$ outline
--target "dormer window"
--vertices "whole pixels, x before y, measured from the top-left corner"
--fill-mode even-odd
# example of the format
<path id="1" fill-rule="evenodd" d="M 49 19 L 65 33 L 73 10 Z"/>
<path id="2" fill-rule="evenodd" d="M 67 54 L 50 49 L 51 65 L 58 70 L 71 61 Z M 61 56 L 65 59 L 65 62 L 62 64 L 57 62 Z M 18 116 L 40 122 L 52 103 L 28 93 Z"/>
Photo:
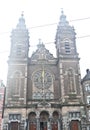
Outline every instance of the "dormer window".
<path id="1" fill-rule="evenodd" d="M 88 92 L 90 92 L 90 84 L 86 84 L 85 86 L 85 90 Z"/>

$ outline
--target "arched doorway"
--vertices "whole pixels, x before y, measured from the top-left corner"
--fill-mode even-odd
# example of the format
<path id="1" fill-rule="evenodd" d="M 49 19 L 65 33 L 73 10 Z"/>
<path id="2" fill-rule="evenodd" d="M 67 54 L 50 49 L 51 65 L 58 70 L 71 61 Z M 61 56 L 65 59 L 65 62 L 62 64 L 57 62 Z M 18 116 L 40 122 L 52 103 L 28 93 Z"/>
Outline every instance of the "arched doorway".
<path id="1" fill-rule="evenodd" d="M 48 125 L 49 113 L 46 111 L 42 111 L 40 114 L 40 130 L 48 130 Z"/>
<path id="2" fill-rule="evenodd" d="M 58 123 L 59 115 L 57 111 L 54 111 L 52 116 L 53 116 L 51 123 L 51 130 L 58 130 Z"/>
<path id="3" fill-rule="evenodd" d="M 70 123 L 70 130 L 81 130 L 81 125 L 80 121 L 76 120 L 72 120 Z"/>
<path id="4" fill-rule="evenodd" d="M 20 128 L 20 123 L 16 121 L 13 121 L 8 124 L 9 126 L 9 130 L 19 130 Z"/>
<path id="5" fill-rule="evenodd" d="M 30 114 L 29 112 L 28 118 L 29 126 L 28 124 L 29 130 L 36 130 L 37 125 L 36 122 L 36 113 L 32 112 Z"/>

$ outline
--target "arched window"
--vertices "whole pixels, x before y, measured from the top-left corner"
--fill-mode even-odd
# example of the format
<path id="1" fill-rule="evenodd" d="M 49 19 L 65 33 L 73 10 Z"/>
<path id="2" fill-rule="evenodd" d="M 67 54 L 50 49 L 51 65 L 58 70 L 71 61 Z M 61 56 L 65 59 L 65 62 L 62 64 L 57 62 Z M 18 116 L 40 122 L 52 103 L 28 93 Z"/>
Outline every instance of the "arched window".
<path id="1" fill-rule="evenodd" d="M 50 95 L 50 99 L 54 99 L 54 94 L 52 92 Z"/>
<path id="2" fill-rule="evenodd" d="M 36 99 L 36 93 L 33 93 L 33 99 Z"/>
<path id="3" fill-rule="evenodd" d="M 50 99 L 50 93 L 46 93 L 46 99 Z"/>
<path id="4" fill-rule="evenodd" d="M 16 95 L 20 95 L 21 82 L 21 76 L 20 72 L 15 72 L 13 76 L 13 80 L 12 78 L 13 82 L 12 81 L 13 85 L 12 83 L 13 88 L 13 94 Z"/>
<path id="5" fill-rule="evenodd" d="M 38 92 L 37 95 L 36 99 L 41 99 L 41 95 L 42 97 L 41 93 Z"/>
<path id="6" fill-rule="evenodd" d="M 68 71 L 68 80 L 69 86 L 68 84 L 69 88 L 69 92 L 71 93 L 75 93 L 76 92 L 75 81 L 75 77 L 74 72 L 72 68 L 71 67 Z"/>

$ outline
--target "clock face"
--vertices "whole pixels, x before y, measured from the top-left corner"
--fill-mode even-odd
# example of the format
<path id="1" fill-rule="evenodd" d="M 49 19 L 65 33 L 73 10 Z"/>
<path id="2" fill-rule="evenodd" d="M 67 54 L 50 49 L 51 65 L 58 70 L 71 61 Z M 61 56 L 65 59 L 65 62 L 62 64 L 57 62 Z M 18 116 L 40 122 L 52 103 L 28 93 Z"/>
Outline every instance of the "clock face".
<path id="1" fill-rule="evenodd" d="M 49 88 L 52 84 L 52 77 L 51 73 L 45 70 L 40 70 L 34 73 L 34 83 L 35 87 L 42 89 L 43 88 Z"/>

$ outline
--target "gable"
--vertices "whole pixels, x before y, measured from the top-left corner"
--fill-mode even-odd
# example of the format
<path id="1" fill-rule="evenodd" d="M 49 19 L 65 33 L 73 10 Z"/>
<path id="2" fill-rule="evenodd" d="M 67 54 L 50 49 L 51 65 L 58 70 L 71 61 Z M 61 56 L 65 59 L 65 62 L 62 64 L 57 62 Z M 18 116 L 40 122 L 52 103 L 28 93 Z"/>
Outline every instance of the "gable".
<path id="1" fill-rule="evenodd" d="M 46 49 L 44 44 L 38 44 L 38 46 L 36 47 L 38 47 L 36 51 L 36 52 L 33 53 L 31 57 L 31 60 L 51 60 L 55 59 L 53 55 L 49 52 L 50 51 Z"/>

